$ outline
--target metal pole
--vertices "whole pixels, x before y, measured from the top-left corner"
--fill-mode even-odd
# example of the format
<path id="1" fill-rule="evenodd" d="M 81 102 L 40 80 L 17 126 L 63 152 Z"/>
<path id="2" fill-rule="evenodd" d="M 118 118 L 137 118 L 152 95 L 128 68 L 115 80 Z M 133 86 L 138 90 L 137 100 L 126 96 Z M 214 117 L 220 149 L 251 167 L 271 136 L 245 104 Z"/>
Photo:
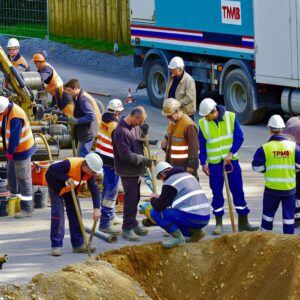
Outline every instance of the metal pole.
<path id="1" fill-rule="evenodd" d="M 49 17 L 50 13 L 49 4 L 49 0 L 47 0 L 47 33 L 46 38 L 49 39 L 50 33 L 50 28 L 49 30 L 50 26 L 50 19 Z"/>

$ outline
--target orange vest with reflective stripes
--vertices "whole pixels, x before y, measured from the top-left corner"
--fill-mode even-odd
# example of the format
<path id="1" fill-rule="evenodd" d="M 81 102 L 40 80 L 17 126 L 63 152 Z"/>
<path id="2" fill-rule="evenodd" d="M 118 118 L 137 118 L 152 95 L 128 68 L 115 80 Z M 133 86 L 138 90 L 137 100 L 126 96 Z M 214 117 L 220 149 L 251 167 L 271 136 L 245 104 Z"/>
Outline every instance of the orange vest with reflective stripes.
<path id="1" fill-rule="evenodd" d="M 30 126 L 29 122 L 25 113 L 22 108 L 17 105 L 14 102 L 11 110 L 8 115 L 7 120 L 5 136 L 6 140 L 6 148 L 7 150 L 9 146 L 10 134 L 10 123 L 13 118 L 18 118 L 23 120 L 23 125 L 20 138 L 19 144 L 16 149 L 14 153 L 21 153 L 30 149 L 34 144 L 34 140 Z M 2 132 L 2 128 L 3 116 L 1 113 L 0 118 L 0 132 Z"/>
<path id="2" fill-rule="evenodd" d="M 51 68 L 53 71 L 52 77 L 49 83 L 47 84 L 45 84 L 46 89 L 51 95 L 55 97 L 56 95 L 56 89 L 60 89 L 59 90 L 60 95 L 62 95 L 63 87 L 63 82 L 61 78 L 56 71 L 49 63 L 45 63 L 47 67 L 48 66 L 51 67 Z"/>
<path id="3" fill-rule="evenodd" d="M 188 126 L 192 125 L 196 127 L 192 119 L 191 119 L 186 115 L 185 114 L 176 122 L 170 122 L 169 126 L 168 127 L 168 148 L 167 150 L 169 154 L 171 165 L 172 163 L 176 164 L 177 163 L 182 164 L 186 162 L 188 158 L 188 149 L 189 147 L 188 142 L 185 137 L 185 133 Z"/>
<path id="4" fill-rule="evenodd" d="M 97 152 L 101 155 L 111 157 L 109 158 L 114 158 L 113 149 L 113 147 L 111 135 L 113 131 L 116 127 L 118 122 L 114 122 L 114 121 L 106 123 L 102 121 L 98 132 L 96 147 L 95 152 Z"/>
<path id="5" fill-rule="evenodd" d="M 16 68 L 18 69 L 18 68 L 21 64 L 22 68 L 24 66 L 25 71 L 26 70 L 30 67 L 29 66 L 27 62 L 23 56 L 21 56 L 15 61 L 11 60 L 12 65 Z"/>
<path id="6" fill-rule="evenodd" d="M 96 117 L 98 123 L 98 127 L 99 127 L 101 123 L 102 117 L 101 113 L 95 99 L 89 94 L 87 92 L 83 91 L 82 95 L 86 97 L 87 97 L 87 98 L 93 106 Z"/>
<path id="7" fill-rule="evenodd" d="M 70 163 L 70 169 L 68 173 L 68 177 L 73 179 L 75 192 L 79 191 L 81 186 L 82 185 L 88 180 L 92 177 L 86 174 L 84 174 L 82 178 L 82 173 L 82 169 L 81 171 L 82 164 L 85 160 L 85 158 L 75 157 L 71 158 L 66 158 Z M 60 190 L 59 195 L 60 196 L 71 191 L 71 187 L 70 186 L 66 186 Z"/>

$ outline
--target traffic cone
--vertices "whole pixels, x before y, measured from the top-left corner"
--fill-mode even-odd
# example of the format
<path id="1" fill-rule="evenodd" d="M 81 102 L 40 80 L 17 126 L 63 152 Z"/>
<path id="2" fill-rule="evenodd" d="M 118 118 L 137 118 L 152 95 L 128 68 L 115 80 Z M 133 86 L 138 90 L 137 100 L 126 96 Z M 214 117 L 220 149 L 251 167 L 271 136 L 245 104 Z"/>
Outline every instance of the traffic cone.
<path id="1" fill-rule="evenodd" d="M 132 103 L 135 102 L 135 101 L 131 94 L 131 89 L 129 88 L 128 92 L 128 96 L 127 97 L 124 101 L 124 104 Z"/>

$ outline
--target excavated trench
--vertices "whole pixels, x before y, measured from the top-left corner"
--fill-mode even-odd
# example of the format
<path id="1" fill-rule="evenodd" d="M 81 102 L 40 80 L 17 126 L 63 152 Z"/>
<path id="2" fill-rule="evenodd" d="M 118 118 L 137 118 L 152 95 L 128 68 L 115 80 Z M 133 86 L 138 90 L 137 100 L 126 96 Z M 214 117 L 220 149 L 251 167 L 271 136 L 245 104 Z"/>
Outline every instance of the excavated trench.
<path id="1" fill-rule="evenodd" d="M 300 249 L 299 236 L 289 236 L 266 233 L 239 233 L 187 245 L 167 250 L 157 243 L 140 246 L 132 246 L 110 251 L 99 255 L 96 261 L 89 261 L 85 263 L 70 265 L 55 273 L 44 273 L 36 275 L 32 280 L 31 284 L 19 286 L 10 285 L 0 286 L 0 296 L 4 299 L 117 299 L 168 299 L 173 300 L 182 299 L 300 299 Z"/>

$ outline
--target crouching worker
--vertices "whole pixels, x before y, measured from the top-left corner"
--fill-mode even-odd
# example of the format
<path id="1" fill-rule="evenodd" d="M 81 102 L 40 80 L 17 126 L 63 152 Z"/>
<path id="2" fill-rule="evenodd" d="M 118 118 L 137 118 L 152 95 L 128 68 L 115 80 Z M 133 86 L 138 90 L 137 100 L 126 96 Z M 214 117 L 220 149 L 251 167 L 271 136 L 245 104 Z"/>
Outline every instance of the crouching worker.
<path id="1" fill-rule="evenodd" d="M 205 231 L 202 228 L 208 224 L 210 217 L 210 206 L 204 192 L 195 177 L 179 168 L 172 167 L 168 162 L 159 162 L 155 168 L 157 179 L 161 179 L 163 183 L 161 195 L 152 194 L 151 202 L 152 208 L 150 212 L 151 217 L 157 224 L 168 232 L 173 237 L 162 243 L 164 248 L 169 248 L 183 245 L 187 242 L 195 242 L 201 239 L 205 235 Z"/>
<path id="2" fill-rule="evenodd" d="M 100 218 L 100 193 L 99 188 L 96 182 L 95 176 L 102 172 L 103 161 L 96 153 L 90 153 L 84 158 L 77 157 L 67 158 L 61 161 L 52 164 L 46 173 L 46 177 L 51 201 L 51 230 L 50 235 L 52 251 L 53 256 L 61 256 L 61 247 L 63 246 L 64 230 L 64 203 L 65 201 L 66 210 L 69 221 L 69 225 L 71 238 L 71 242 L 73 249 L 73 253 L 87 253 L 87 249 L 83 239 L 72 196 L 70 182 L 72 179 L 74 183 L 75 195 L 80 191 L 80 186 L 86 182 L 91 193 L 92 197 L 94 211 L 93 216 L 94 221 Z M 95 247 L 91 247 L 91 253 L 96 251 Z"/>

